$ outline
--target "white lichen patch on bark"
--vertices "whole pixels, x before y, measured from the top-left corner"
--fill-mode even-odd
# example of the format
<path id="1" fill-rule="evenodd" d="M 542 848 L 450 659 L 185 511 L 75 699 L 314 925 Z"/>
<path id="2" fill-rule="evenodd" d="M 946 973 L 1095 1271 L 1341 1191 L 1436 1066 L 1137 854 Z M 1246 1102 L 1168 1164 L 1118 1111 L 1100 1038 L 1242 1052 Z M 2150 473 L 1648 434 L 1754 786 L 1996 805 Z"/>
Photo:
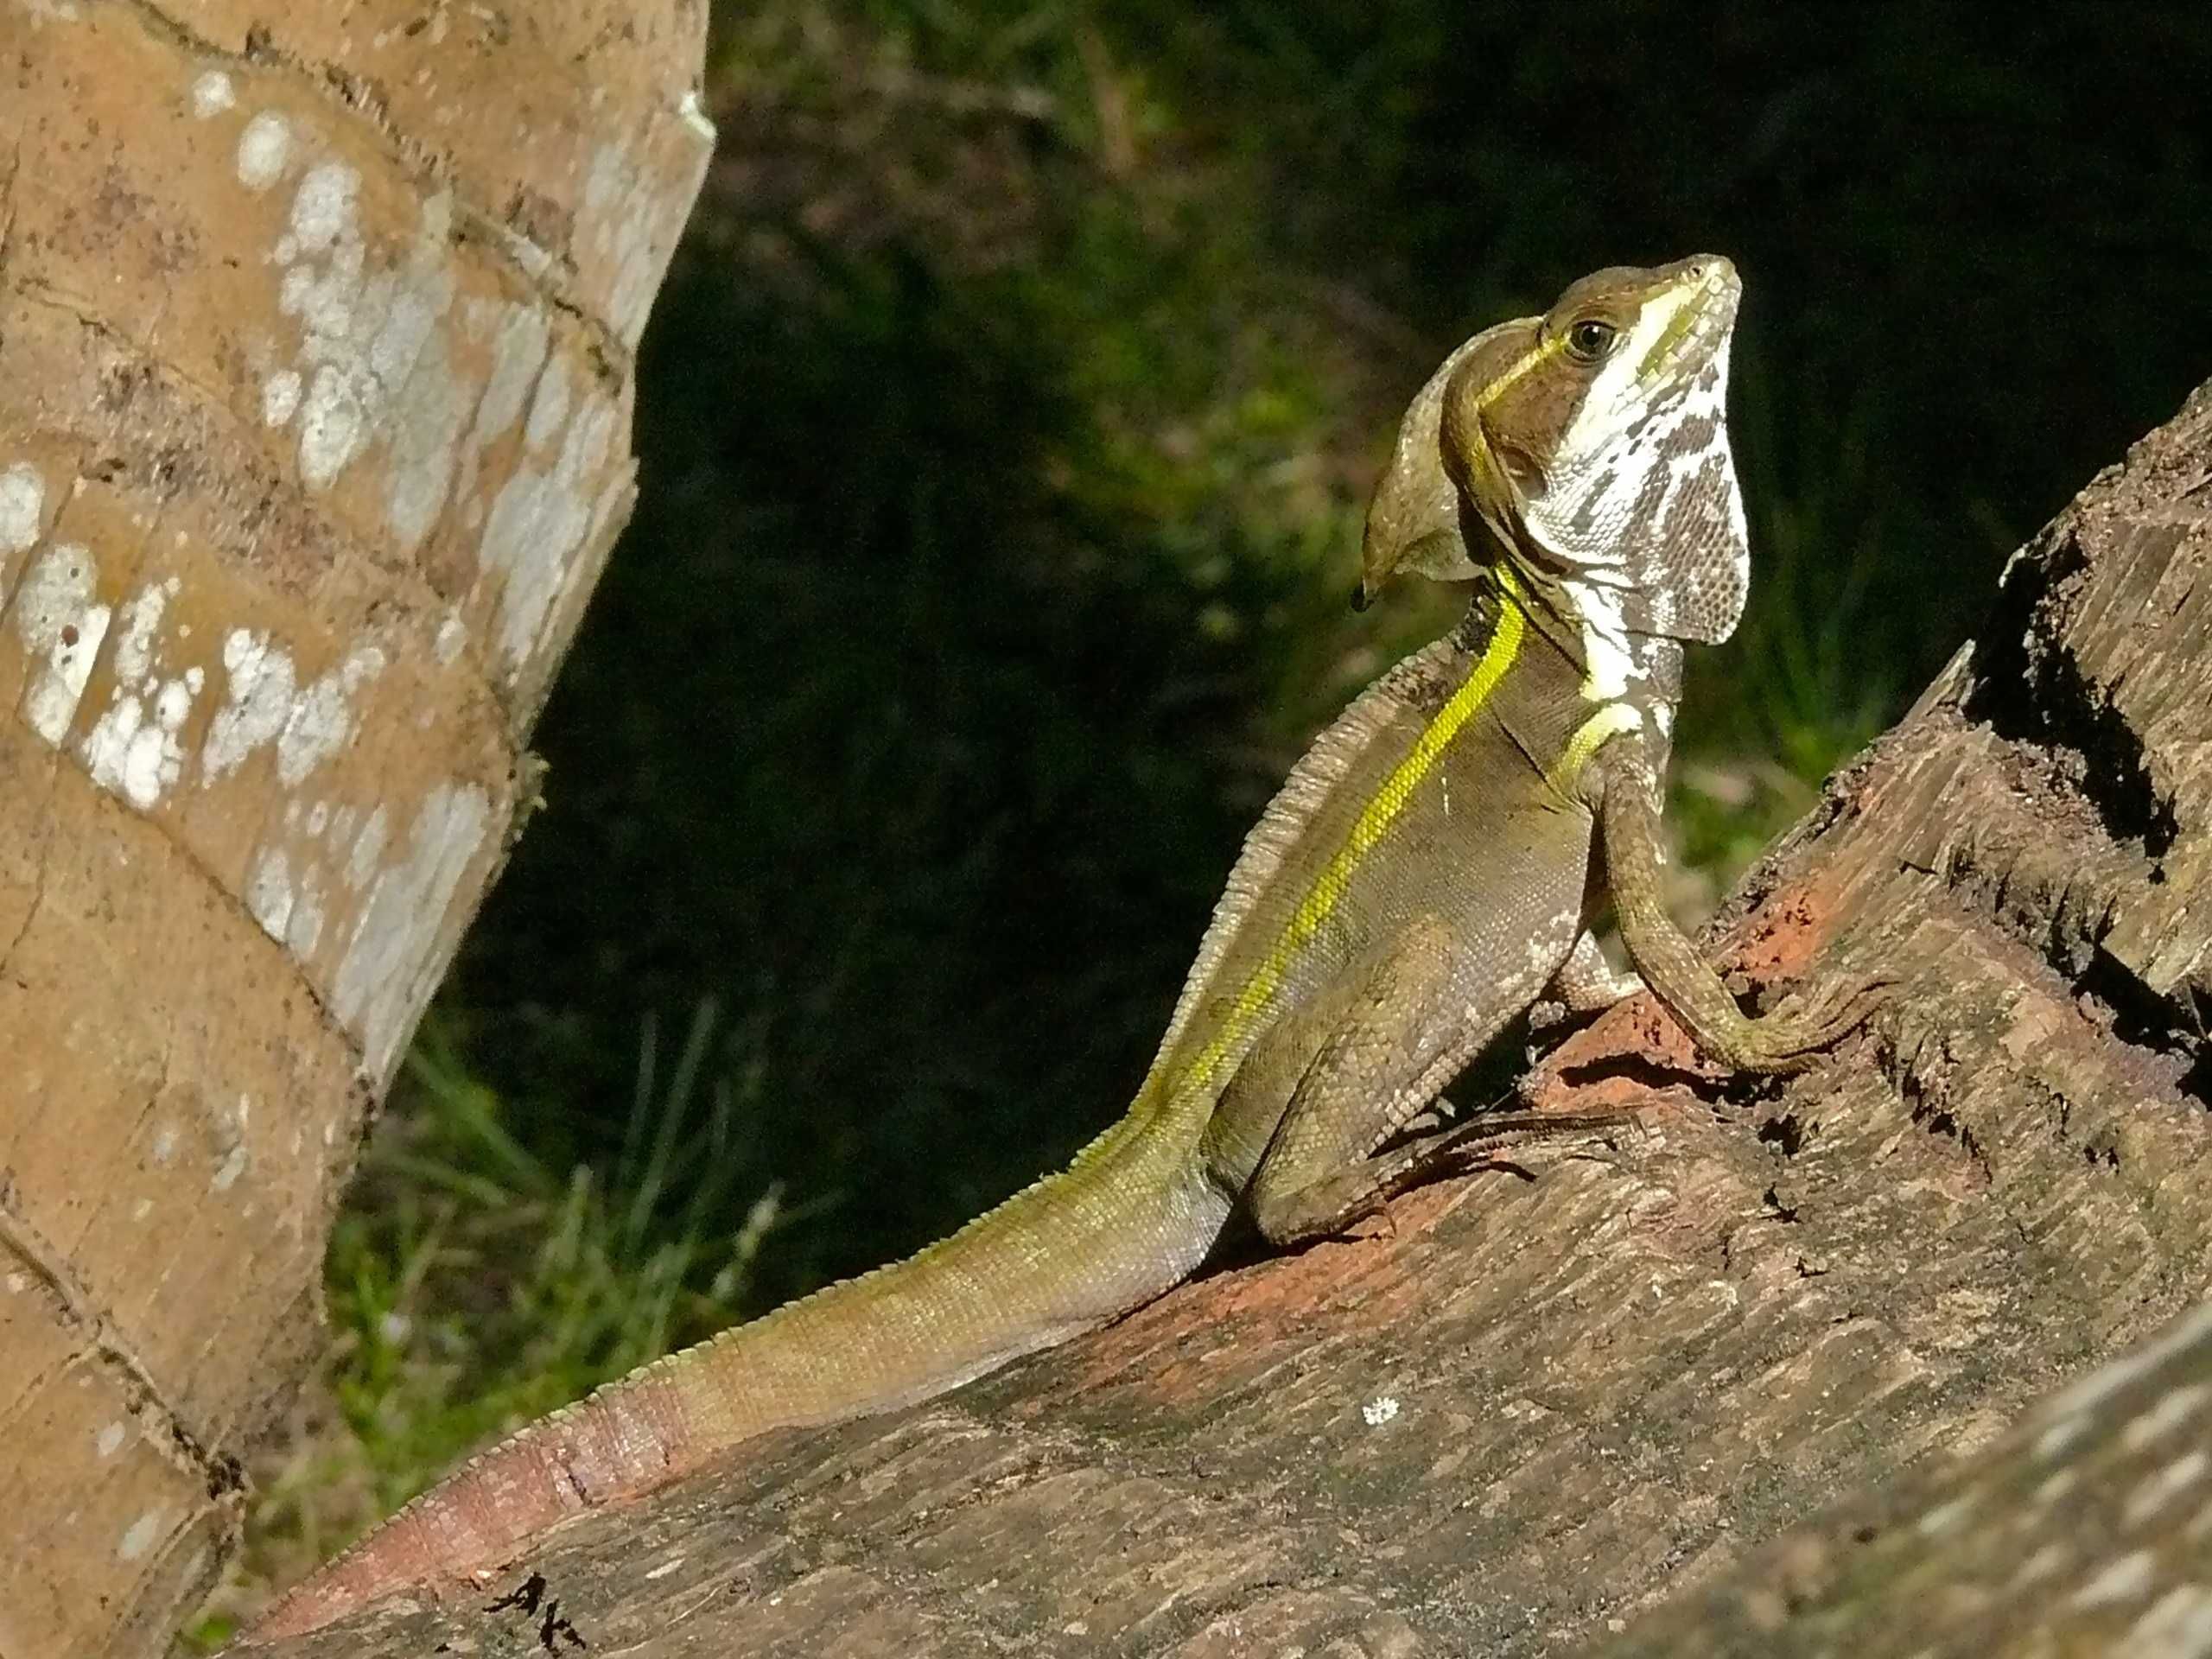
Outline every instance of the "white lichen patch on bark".
<path id="1" fill-rule="evenodd" d="M 242 1144 L 232 1147 L 211 1175 L 209 1182 L 210 1190 L 217 1192 L 227 1191 L 245 1172 L 250 1163 L 250 1154 L 246 1147 Z"/>
<path id="2" fill-rule="evenodd" d="M 23 718 L 32 731 L 50 746 L 59 747 L 67 735 L 110 620 L 110 607 L 95 601 L 98 569 L 89 549 L 77 543 L 55 544 L 28 566 L 17 588 L 12 607 L 17 633 L 33 668 L 22 703 Z"/>
<path id="3" fill-rule="evenodd" d="M 256 750 L 276 740 L 291 714 L 296 677 L 289 652 L 273 644 L 266 633 L 238 627 L 226 637 L 222 657 L 228 678 L 226 702 L 213 716 L 200 757 L 203 786 L 210 786 L 236 771 Z"/>
<path id="4" fill-rule="evenodd" d="M 456 613 L 444 618 L 436 633 L 434 642 L 434 653 L 438 663 L 442 666 L 450 666 L 458 660 L 467 645 L 467 627 Z"/>
<path id="5" fill-rule="evenodd" d="M 365 1065 L 373 1077 L 385 1077 L 435 980 L 437 948 L 454 895 L 485 842 L 491 824 L 491 803 L 484 790 L 472 784 L 448 783 L 436 786 L 424 798 L 399 857 L 378 872 L 344 950 L 330 994 L 334 1012 L 363 1046 Z"/>
<path id="6" fill-rule="evenodd" d="M 290 652 L 263 632 L 238 627 L 224 642 L 226 698 L 213 717 L 200 755 L 203 787 L 213 785 L 237 771 L 256 752 L 274 744 L 278 779 L 288 790 L 298 787 L 350 739 L 358 722 L 357 699 L 388 664 L 385 651 L 372 644 L 359 645 L 337 666 L 302 687 Z"/>
<path id="7" fill-rule="evenodd" d="M 384 527 L 401 549 L 412 551 L 435 530 L 456 490 L 473 492 L 485 448 L 511 432 L 537 385 L 540 394 L 530 414 L 546 439 L 568 422 L 570 401 L 567 365 L 556 356 L 548 368 L 550 327 L 540 306 L 478 299 L 467 306 L 461 321 L 471 338 L 488 342 L 492 361 L 480 385 L 454 365 L 453 199 L 444 192 L 426 200 L 411 244 L 389 257 L 372 246 L 364 230 L 360 175 L 345 162 L 326 159 L 305 170 L 270 258 L 280 270 L 278 308 L 298 323 L 302 336 L 289 359 L 269 367 L 260 383 L 261 418 L 270 428 L 296 427 L 300 480 L 311 493 L 328 489 L 365 454 L 382 449 Z"/>
<path id="8" fill-rule="evenodd" d="M 272 428 L 280 428 L 289 423 L 298 409 L 302 390 L 301 377 L 297 372 L 288 368 L 273 372 L 264 380 L 262 387 L 262 410 L 264 424 Z"/>
<path id="9" fill-rule="evenodd" d="M 193 112 L 197 119 L 206 120 L 232 107 L 235 101 L 235 91 L 230 76 L 222 71 L 212 69 L 204 73 L 194 81 L 192 91 Z"/>
<path id="10" fill-rule="evenodd" d="M 237 154 L 237 174 L 240 183 L 257 194 L 268 189 L 283 177 L 289 163 L 292 143 L 290 125 L 283 116 L 275 111 L 263 111 L 249 120 L 240 136 Z"/>
<path id="11" fill-rule="evenodd" d="M 248 873 L 244 897 L 250 913 L 272 940 L 283 941 L 289 921 L 294 899 L 289 859 L 283 848 L 263 849 L 257 855 Z"/>
<path id="12" fill-rule="evenodd" d="M 693 89 L 686 91 L 678 105 L 677 116 L 710 148 L 717 139 L 717 128 L 704 110 L 697 91 Z"/>
<path id="13" fill-rule="evenodd" d="M 608 143 L 595 149 L 582 189 L 576 240 L 613 274 L 607 292 L 607 321 L 628 346 L 636 346 L 661 276 L 664 233 L 660 218 L 669 205 L 658 171 L 642 172 L 622 145 Z"/>
<path id="14" fill-rule="evenodd" d="M 117 1549 L 118 1558 L 127 1562 L 137 1560 L 146 1555 L 161 1536 L 165 1521 L 165 1511 L 157 1508 L 145 1512 L 134 1520 L 120 1538 Z"/>
<path id="15" fill-rule="evenodd" d="M 567 422 L 566 435 L 543 470 L 527 460 L 520 464 L 493 499 L 480 544 L 480 556 L 486 570 L 504 572 L 498 628 L 498 645 L 508 666 L 519 666 L 533 654 L 553 604 L 563 589 L 572 561 L 623 492 L 627 480 L 620 474 L 609 480 L 603 472 L 613 446 L 620 410 L 610 398 L 587 396 L 569 417 L 567 385 L 550 366 L 525 433 L 531 451 L 543 451 L 560 429 L 560 420 L 539 421 L 538 411 L 550 397 Z"/>
<path id="16" fill-rule="evenodd" d="M 296 788 L 351 737 L 356 723 L 353 699 L 383 671 L 387 663 L 383 651 L 372 644 L 357 646 L 343 664 L 298 691 L 276 743 L 278 777 L 288 789 Z"/>
<path id="17" fill-rule="evenodd" d="M 45 490 L 44 480 L 35 467 L 26 462 L 17 462 L 0 470 L 0 556 L 27 551 L 40 535 Z"/>
<path id="18" fill-rule="evenodd" d="M 389 527 L 402 546 L 412 550 L 429 531 L 445 505 L 467 399 L 451 365 L 442 320 L 452 306 L 456 280 L 451 260 L 452 198 L 442 192 L 426 199 L 413 245 L 395 260 L 373 257 L 362 230 L 359 173 L 345 162 L 326 159 L 303 174 L 270 261 L 281 268 L 278 308 L 300 325 L 302 334 L 293 362 L 269 371 L 260 390 L 264 423 L 283 428 L 298 417 L 297 461 L 302 481 L 310 492 L 328 488 L 363 451 L 381 442 L 389 448 L 386 504 Z"/>
<path id="19" fill-rule="evenodd" d="M 346 885 L 356 893 L 365 888 L 374 876 L 380 863 L 389 832 L 389 817 L 386 809 L 380 804 L 372 810 L 351 845 L 346 872 Z M 337 831 L 341 840 L 346 833 L 343 822 Z"/>
<path id="20" fill-rule="evenodd" d="M 143 810 L 152 809 L 181 779 L 185 758 L 181 733 L 205 683 L 205 669 L 194 664 L 167 677 L 161 672 L 160 627 L 167 606 L 180 590 L 180 579 L 173 576 L 143 588 L 121 608 L 121 628 L 111 665 L 115 685 L 109 703 L 80 749 L 92 781 Z"/>

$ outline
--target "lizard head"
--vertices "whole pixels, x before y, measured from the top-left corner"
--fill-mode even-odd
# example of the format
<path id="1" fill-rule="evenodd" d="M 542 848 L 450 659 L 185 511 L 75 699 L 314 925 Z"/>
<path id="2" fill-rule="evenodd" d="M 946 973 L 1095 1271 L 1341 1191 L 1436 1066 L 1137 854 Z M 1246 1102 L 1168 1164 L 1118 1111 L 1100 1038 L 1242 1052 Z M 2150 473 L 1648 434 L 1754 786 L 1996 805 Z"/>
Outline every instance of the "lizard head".
<path id="1" fill-rule="evenodd" d="M 1726 638 L 1739 616 L 1748 582 L 1748 543 L 1724 413 L 1728 353 L 1741 285 L 1727 259 L 1704 255 L 1656 268 L 1608 268 L 1573 283 L 1545 315 L 1498 325 L 1462 345 L 1420 391 L 1402 423 L 1395 455 L 1370 508 L 1364 540 L 1363 594 L 1370 597 L 1400 570 L 1448 580 L 1471 578 L 1501 550 L 1541 578 L 1564 579 L 1593 593 L 1630 631 L 1707 642 Z"/>

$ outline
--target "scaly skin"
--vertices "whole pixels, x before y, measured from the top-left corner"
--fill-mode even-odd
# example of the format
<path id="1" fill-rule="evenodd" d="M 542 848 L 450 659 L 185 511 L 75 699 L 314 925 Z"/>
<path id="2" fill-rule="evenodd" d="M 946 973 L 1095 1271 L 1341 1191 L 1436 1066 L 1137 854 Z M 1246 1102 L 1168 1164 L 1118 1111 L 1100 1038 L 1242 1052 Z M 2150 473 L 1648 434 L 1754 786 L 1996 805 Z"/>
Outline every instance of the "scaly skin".
<path id="1" fill-rule="evenodd" d="M 1391 671 L 1319 737 L 1245 843 L 1154 1065 L 1128 1112 L 1071 1164 L 912 1259 L 821 1292 L 637 1372 L 518 1432 L 468 1464 L 280 1600 L 248 1636 L 255 1643 L 312 1630 L 388 1592 L 499 1567 L 539 1533 L 582 1510 L 653 1487 L 770 1428 L 833 1421 L 918 1401 L 1116 1317 L 1174 1287 L 1241 1221 L 1279 1245 L 1339 1230 L 1467 1132 L 1452 1129 L 1382 1150 L 1505 1024 L 1546 991 L 1584 1010 L 1628 987 L 1604 972 L 1586 931 L 1608 870 L 1636 966 L 1712 1055 L 1744 1070 L 1790 1070 L 1853 1024 L 1853 1006 L 1823 1001 L 1814 1014 L 1749 1020 L 1657 904 L 1656 795 L 1683 639 L 1725 638 L 1740 607 L 1748 561 L 1720 403 L 1738 287 L 1727 262 L 1708 258 L 1584 278 L 1548 315 L 1491 328 L 1456 352 L 1408 409 L 1395 461 L 1370 513 L 1364 591 L 1403 569 L 1482 582 L 1460 627 Z M 1512 1119 L 1508 1134 L 1576 1126 Z"/>

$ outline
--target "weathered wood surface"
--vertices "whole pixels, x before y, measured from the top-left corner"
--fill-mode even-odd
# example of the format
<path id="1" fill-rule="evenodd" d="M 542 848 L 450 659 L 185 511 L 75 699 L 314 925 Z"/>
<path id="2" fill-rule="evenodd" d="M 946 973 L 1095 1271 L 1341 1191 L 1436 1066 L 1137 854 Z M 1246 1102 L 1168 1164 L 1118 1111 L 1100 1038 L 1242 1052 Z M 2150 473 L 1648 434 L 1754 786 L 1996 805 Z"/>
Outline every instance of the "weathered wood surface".
<path id="1" fill-rule="evenodd" d="M 1643 1125 L 1605 1148 L 1531 1154 L 1539 1179 L 1486 1172 L 1408 1195 L 1384 1230 L 1207 1278 L 1102 1333 L 924 1408 L 830 1431 L 779 1434 L 641 1503 L 579 1520 L 489 1589 L 401 1600 L 277 1650 L 297 1657 L 588 1650 L 667 1659 L 695 1654 L 1537 1655 L 1616 1635 L 1656 1604 L 1747 1570 L 1755 1590 L 1778 1570 L 1746 1556 L 1834 1500 L 1905 1472 L 1925 1483 L 1994 1442 L 2034 1401 L 2186 1313 L 2212 1286 L 2212 1202 L 2199 1005 L 2212 926 L 2212 654 L 2203 648 L 2212 604 L 2212 388 L 2093 486 L 2011 566 L 1985 633 L 1751 875 L 1728 912 L 1732 955 L 1759 981 L 1807 961 L 1897 982 L 1875 1027 L 1786 1088 L 1723 1089 L 1675 1071 L 1684 1044 L 1648 1003 L 1624 1005 L 1564 1046 L 1537 1082 L 1546 1103 L 1648 1103 Z M 2071 1538 L 2050 1572 L 2003 1580 L 2012 1632 L 2094 1582 L 2122 1629 L 2212 1559 L 2202 1491 L 2119 1497 L 2120 1535 Z M 1970 1542 L 1958 1571 L 2003 1558 L 2001 1487 L 1928 1531 L 1927 1544 Z M 1642 1651 L 1704 1652 L 1717 1601 L 1664 1612 Z M 1924 1571 L 1877 1586 L 1869 1629 L 1915 1629 L 1899 1599 L 1930 1594 Z M 2205 1443 L 2211 1413 L 2168 1405 L 2173 1456 Z M 2045 1459 L 2044 1481 L 2112 1441 L 2086 1432 Z M 1810 1599 L 1758 1603 L 1760 1641 Z"/>
<path id="2" fill-rule="evenodd" d="M 1975 1659 L 1998 1654 L 2114 1656 L 2127 1659 L 2181 1659 L 2212 1649 L 2212 1306 L 2187 1315 L 2153 1342 L 2094 1371 L 2039 1407 L 1998 1446 L 1954 1467 L 1920 1469 L 1790 1535 L 1709 1590 L 1674 1599 L 1597 1659 L 1810 1658 L 1821 1655 L 1912 1655 L 1917 1659 Z"/>
<path id="3" fill-rule="evenodd" d="M 548 0 L 527 7 L 251 6 L 227 0 L 0 0 L 0 1654 L 16 1659 L 159 1652 L 238 1541 L 244 1455 L 285 1409 L 314 1351 L 326 1235 L 367 1116 L 535 791 L 526 734 L 632 495 L 631 348 L 706 166 L 711 134 L 695 104 L 706 18 L 701 0 Z"/>

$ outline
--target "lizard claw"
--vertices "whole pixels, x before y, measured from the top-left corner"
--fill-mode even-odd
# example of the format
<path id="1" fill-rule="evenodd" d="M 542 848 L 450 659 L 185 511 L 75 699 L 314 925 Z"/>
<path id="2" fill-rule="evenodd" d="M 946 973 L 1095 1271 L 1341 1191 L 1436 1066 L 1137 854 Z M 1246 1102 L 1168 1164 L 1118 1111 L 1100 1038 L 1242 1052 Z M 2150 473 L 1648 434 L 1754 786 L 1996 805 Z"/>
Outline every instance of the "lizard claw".
<path id="1" fill-rule="evenodd" d="M 1788 1072 L 1808 1069 L 1816 1055 L 1867 1022 L 1897 982 L 1891 977 L 1878 975 L 1831 984 L 1809 993 L 1792 993 L 1771 1013 L 1753 1022 L 1750 1029 L 1757 1033 L 1757 1045 L 1770 1070 Z"/>

